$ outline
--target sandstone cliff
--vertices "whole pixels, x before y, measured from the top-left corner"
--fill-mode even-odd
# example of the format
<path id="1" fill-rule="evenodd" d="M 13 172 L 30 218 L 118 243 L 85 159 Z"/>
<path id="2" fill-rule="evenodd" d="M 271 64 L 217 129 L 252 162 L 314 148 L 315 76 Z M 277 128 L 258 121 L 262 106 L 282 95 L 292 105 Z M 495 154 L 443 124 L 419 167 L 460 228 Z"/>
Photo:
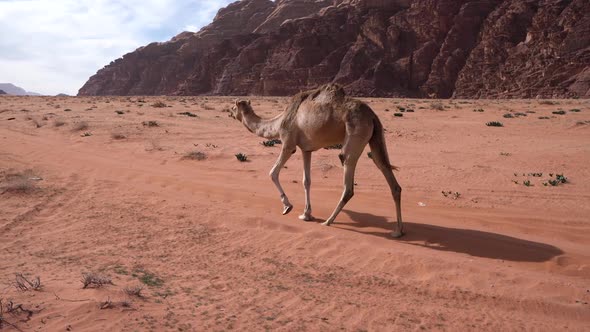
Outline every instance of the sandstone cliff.
<path id="1" fill-rule="evenodd" d="M 99 70 L 79 91 L 79 95 L 151 95 L 156 94 L 287 95 L 328 82 L 342 83 L 350 94 L 369 96 L 413 96 L 481 98 L 512 97 L 590 97 L 590 2 L 585 0 L 306 0 L 242 0 L 221 9 L 211 24 L 196 33 L 184 32 L 164 43 L 153 43 L 128 54 Z"/>

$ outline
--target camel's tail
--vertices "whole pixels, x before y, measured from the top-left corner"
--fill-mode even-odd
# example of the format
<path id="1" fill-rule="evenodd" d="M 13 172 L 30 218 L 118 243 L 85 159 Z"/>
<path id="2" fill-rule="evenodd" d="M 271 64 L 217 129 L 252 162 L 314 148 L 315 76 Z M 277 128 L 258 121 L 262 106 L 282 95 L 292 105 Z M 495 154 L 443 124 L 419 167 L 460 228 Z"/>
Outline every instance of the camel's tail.
<path id="1" fill-rule="evenodd" d="M 383 127 L 380 121 L 376 115 L 375 116 L 373 121 L 374 125 L 373 132 L 372 136 L 369 141 L 370 146 L 372 154 L 372 158 L 378 168 L 385 167 L 389 167 L 394 170 L 399 170 L 399 168 L 395 166 L 391 165 L 389 158 L 385 141 Z"/>

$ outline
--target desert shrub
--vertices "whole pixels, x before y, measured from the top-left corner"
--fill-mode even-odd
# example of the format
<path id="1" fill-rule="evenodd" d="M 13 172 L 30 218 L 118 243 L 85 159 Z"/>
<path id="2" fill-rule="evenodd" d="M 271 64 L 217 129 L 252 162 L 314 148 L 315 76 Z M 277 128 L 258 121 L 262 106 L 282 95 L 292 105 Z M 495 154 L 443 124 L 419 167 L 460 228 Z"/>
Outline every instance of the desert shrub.
<path id="1" fill-rule="evenodd" d="M 197 117 L 197 115 L 193 113 L 189 112 L 181 112 L 177 114 L 181 115 L 185 115 L 189 117 Z"/>
<path id="2" fill-rule="evenodd" d="M 570 109 L 570 112 L 581 112 L 581 110 L 579 109 Z"/>
<path id="3" fill-rule="evenodd" d="M 547 116 L 540 116 L 542 117 L 538 117 L 538 119 L 551 119 Z"/>
<path id="4" fill-rule="evenodd" d="M 125 134 L 117 132 L 113 132 L 112 134 L 111 132 L 111 138 L 118 140 L 119 140 L 127 138 L 127 136 Z"/>
<path id="5" fill-rule="evenodd" d="M 115 113 L 119 115 L 123 115 L 125 112 L 121 110 L 116 110 Z"/>
<path id="6" fill-rule="evenodd" d="M 152 127 L 158 127 L 159 125 L 160 124 L 156 121 L 152 120 L 148 121 L 143 121 L 142 124 L 143 126 Z"/>
<path id="7" fill-rule="evenodd" d="M 247 155 L 246 155 L 242 153 L 239 153 L 234 156 L 241 162 L 243 162 L 247 161 Z"/>
<path id="8" fill-rule="evenodd" d="M 543 100 L 539 101 L 539 104 L 546 105 L 555 105 L 556 103 L 556 102 L 549 100 Z"/>
<path id="9" fill-rule="evenodd" d="M 83 132 L 85 133 L 81 134 L 81 137 L 87 137 L 92 136 L 92 133 L 90 132 Z"/>
<path id="10" fill-rule="evenodd" d="M 281 144 L 283 142 L 279 139 L 271 139 L 273 140 L 269 140 L 261 142 L 262 145 L 267 147 L 271 147 L 277 144 Z"/>
<path id="11" fill-rule="evenodd" d="M 514 118 L 513 114 L 509 113 L 507 113 L 502 116 L 505 118 Z"/>
<path id="12" fill-rule="evenodd" d="M 105 276 L 95 273 L 84 273 L 83 272 L 81 281 L 83 284 L 83 289 L 90 288 L 99 288 L 105 285 L 109 284 L 113 285 L 112 281 L 109 277 Z"/>
<path id="13" fill-rule="evenodd" d="M 495 121 L 490 121 L 492 122 L 488 122 L 487 121 L 486 126 L 497 127 L 503 127 L 503 124 L 501 122 Z"/>
<path id="14" fill-rule="evenodd" d="M 338 150 L 342 149 L 342 144 L 335 144 L 337 145 L 333 145 L 325 147 L 323 148 L 327 150 L 338 149 Z"/>
<path id="15" fill-rule="evenodd" d="M 473 112 L 484 112 L 484 109 L 478 108 L 480 109 L 474 109 Z"/>
<path id="16" fill-rule="evenodd" d="M 439 102 L 434 102 L 436 103 L 432 103 L 431 102 L 430 107 L 433 109 L 437 110 L 442 111 L 444 110 L 444 106 L 443 104 Z"/>
<path id="17" fill-rule="evenodd" d="M 80 121 L 82 122 L 78 122 L 73 125 L 72 130 L 76 131 L 80 131 L 88 129 L 89 127 L 88 123 L 84 121 Z"/>
<path id="18" fill-rule="evenodd" d="M 562 115 L 566 114 L 566 112 L 562 110 L 557 110 L 559 111 L 553 111 L 552 114 Z"/>
<path id="19" fill-rule="evenodd" d="M 11 173 L 6 175 L 2 184 L 0 187 L 0 193 L 30 193 L 38 189 L 35 181 L 41 179 L 41 178 L 35 175 L 32 170 L 29 169 L 22 172 L 16 173 Z"/>
<path id="20" fill-rule="evenodd" d="M 154 103 L 151 106 L 155 108 L 163 108 L 168 106 L 163 102 L 159 101 L 158 101 Z"/>
<path id="21" fill-rule="evenodd" d="M 34 290 L 36 291 L 41 290 L 42 286 L 39 276 L 35 277 L 34 279 L 30 280 L 20 273 L 15 274 L 15 286 L 18 290 L 23 291 Z"/>
<path id="22" fill-rule="evenodd" d="M 143 294 L 141 293 L 143 289 L 143 286 L 139 285 L 135 285 L 137 286 L 129 287 L 125 287 L 124 290 L 125 293 L 130 296 L 136 296 L 134 297 L 142 298 L 143 296 Z"/>
<path id="23" fill-rule="evenodd" d="M 191 152 L 187 152 L 182 158 L 182 159 L 197 160 L 204 160 L 207 158 L 205 153 L 204 152 L 196 151 L 189 151 Z"/>
<path id="24" fill-rule="evenodd" d="M 403 113 L 394 113 L 394 116 L 397 117 L 403 117 Z"/>
<path id="25" fill-rule="evenodd" d="M 60 119 L 56 119 L 54 122 L 54 126 L 57 127 L 59 127 L 64 125 L 67 123 L 64 120 Z"/>
<path id="26" fill-rule="evenodd" d="M 416 112 L 412 109 L 406 109 L 406 112 Z"/>
<path id="27" fill-rule="evenodd" d="M 69 112 L 73 110 L 69 108 L 67 108 L 63 110 L 65 111 L 63 112 Z"/>

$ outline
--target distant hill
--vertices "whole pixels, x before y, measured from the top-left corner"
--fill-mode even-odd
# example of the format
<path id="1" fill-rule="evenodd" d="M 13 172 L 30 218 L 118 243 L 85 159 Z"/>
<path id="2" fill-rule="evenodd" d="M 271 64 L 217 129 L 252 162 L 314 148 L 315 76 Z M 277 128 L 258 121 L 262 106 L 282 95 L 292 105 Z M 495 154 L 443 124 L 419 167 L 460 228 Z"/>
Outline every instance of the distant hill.
<path id="1" fill-rule="evenodd" d="M 3 90 L 6 94 L 15 95 L 26 95 L 35 96 L 39 96 L 42 94 L 27 91 L 20 87 L 13 85 L 15 84 L 9 83 L 0 83 L 0 90 Z"/>
<path id="2" fill-rule="evenodd" d="M 0 95 L 8 94 L 5 92 L 6 91 L 0 90 L 0 91 Z"/>
<path id="3" fill-rule="evenodd" d="M 57 97 L 69 97 L 70 95 L 64 93 L 60 93 L 55 96 Z"/>
<path id="4" fill-rule="evenodd" d="M 212 23 L 195 33 L 183 32 L 166 42 L 155 42 L 127 54 L 99 70 L 79 91 L 78 95 L 290 95 L 331 82 L 343 85 L 349 94 L 358 96 L 464 98 L 590 98 L 590 0 L 449 0 L 433 1 L 399 0 L 243 0 L 234 2 L 218 12 Z"/>

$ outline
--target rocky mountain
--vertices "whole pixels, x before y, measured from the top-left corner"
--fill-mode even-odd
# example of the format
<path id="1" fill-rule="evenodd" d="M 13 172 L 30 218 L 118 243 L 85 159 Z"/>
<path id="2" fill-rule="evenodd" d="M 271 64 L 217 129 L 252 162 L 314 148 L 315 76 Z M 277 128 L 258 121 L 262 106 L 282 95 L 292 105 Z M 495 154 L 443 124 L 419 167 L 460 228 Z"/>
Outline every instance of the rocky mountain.
<path id="1" fill-rule="evenodd" d="M 8 94 L 6 92 L 0 89 L 0 95 L 3 95 Z"/>
<path id="2" fill-rule="evenodd" d="M 186 95 L 201 94 L 224 95 L 288 95 L 329 82 L 344 84 L 349 94 L 369 96 L 455 97 L 472 98 L 590 97 L 590 2 L 586 0 L 279 0 L 244 0 L 235 2 L 220 10 L 212 23 L 196 33 L 184 32 L 164 43 L 151 43 L 112 62 L 90 78 L 79 91 L 79 95 Z"/>
<path id="3" fill-rule="evenodd" d="M 40 95 L 40 94 L 33 92 L 29 92 L 22 88 L 14 85 L 15 84 L 9 83 L 0 83 L 0 90 L 4 91 L 6 94 L 15 95 L 27 95 L 36 96 Z"/>

